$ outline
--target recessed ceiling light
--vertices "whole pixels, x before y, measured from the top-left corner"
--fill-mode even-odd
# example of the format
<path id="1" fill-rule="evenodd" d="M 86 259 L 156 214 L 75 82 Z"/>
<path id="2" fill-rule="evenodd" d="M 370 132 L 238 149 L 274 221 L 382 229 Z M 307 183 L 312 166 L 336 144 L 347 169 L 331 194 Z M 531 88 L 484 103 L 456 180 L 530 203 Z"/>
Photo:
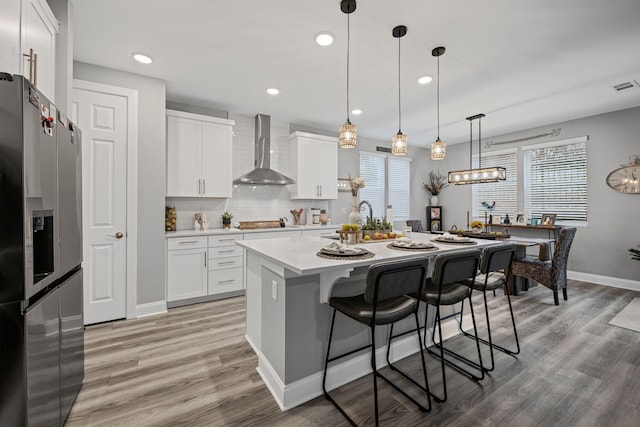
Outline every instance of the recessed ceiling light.
<path id="1" fill-rule="evenodd" d="M 269 88 L 265 90 L 268 92 L 267 93 L 271 95 L 275 95 L 279 94 L 279 90 L 275 88 Z"/>
<path id="2" fill-rule="evenodd" d="M 430 75 L 424 75 L 426 76 L 422 76 L 417 79 L 418 83 L 422 85 L 425 85 L 429 83 L 433 80 L 433 77 Z"/>
<path id="3" fill-rule="evenodd" d="M 323 32 L 316 33 L 314 37 L 317 44 L 321 46 L 328 46 L 332 44 L 334 40 L 334 36 L 331 32 L 325 31 L 321 31 Z"/>
<path id="4" fill-rule="evenodd" d="M 357 116 L 358 115 L 362 114 L 363 111 L 360 109 L 354 109 L 350 112 L 353 114 Z"/>
<path id="5" fill-rule="evenodd" d="M 143 64 L 150 64 L 154 61 L 150 57 L 144 54 L 140 53 L 135 53 L 134 55 L 133 53 L 133 58 L 137 61 Z"/>

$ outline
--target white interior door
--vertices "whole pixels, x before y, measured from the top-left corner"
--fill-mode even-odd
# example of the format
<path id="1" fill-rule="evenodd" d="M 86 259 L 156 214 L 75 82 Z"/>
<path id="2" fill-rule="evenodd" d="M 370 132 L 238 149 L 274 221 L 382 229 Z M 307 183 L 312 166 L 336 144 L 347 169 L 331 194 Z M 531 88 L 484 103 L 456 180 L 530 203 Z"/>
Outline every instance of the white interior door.
<path id="1" fill-rule="evenodd" d="M 74 88 L 74 118 L 82 132 L 83 202 L 83 227 L 84 307 L 85 324 L 107 321 L 126 317 L 127 297 L 127 131 L 128 124 L 127 97 L 88 90 Z"/>

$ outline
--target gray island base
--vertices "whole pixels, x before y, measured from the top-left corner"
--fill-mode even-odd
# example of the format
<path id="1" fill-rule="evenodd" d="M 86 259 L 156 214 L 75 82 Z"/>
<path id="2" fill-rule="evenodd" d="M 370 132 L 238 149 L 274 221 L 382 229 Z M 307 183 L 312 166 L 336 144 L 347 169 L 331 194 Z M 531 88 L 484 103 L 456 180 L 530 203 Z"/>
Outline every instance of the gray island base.
<path id="1" fill-rule="evenodd" d="M 387 248 L 389 241 L 356 245 L 375 253 L 374 257 L 362 260 L 335 260 L 320 258 L 315 253 L 332 241 L 319 237 L 286 237 L 261 240 L 246 240 L 235 243 L 246 249 L 246 338 L 258 356 L 257 370 L 282 410 L 288 410 L 321 395 L 323 370 L 332 310 L 327 303 L 329 296 L 345 296 L 361 293 L 364 289 L 364 281 L 369 265 L 380 262 L 416 258 L 434 258 L 438 253 L 458 251 L 481 250 L 486 246 L 503 243 L 489 240 L 476 240 L 474 245 L 460 245 L 432 242 L 439 250 L 424 252 L 409 252 Z M 372 372 L 369 352 L 360 352 L 329 366 L 327 389 L 333 389 Z M 339 352 L 370 343 L 369 329 L 337 315 L 332 348 Z M 416 336 L 411 334 L 393 341 L 390 357 L 392 361 L 402 359 L 419 351 Z M 378 367 L 386 366 L 386 344 L 376 349 Z M 457 325 L 452 318 L 443 331 L 444 338 L 457 334 Z M 415 233 L 410 237 L 416 241 L 429 242 L 438 235 Z M 378 328 L 375 341 L 383 343 L 388 332 L 387 328 Z M 410 320 L 397 326 L 397 331 L 411 328 Z M 432 326 L 434 319 L 430 319 L 428 327 Z"/>

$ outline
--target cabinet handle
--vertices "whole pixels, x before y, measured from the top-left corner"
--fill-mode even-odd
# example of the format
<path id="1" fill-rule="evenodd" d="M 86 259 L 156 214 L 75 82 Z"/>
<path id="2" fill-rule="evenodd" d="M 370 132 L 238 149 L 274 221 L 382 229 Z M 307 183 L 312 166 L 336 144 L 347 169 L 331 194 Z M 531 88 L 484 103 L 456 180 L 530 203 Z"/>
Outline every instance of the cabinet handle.
<path id="1" fill-rule="evenodd" d="M 218 242 L 232 242 L 236 240 L 237 239 L 228 238 L 230 239 L 219 239 Z"/>
<path id="2" fill-rule="evenodd" d="M 206 195 L 206 179 L 201 180 L 203 181 L 203 189 L 202 194 L 205 195 Z"/>
<path id="3" fill-rule="evenodd" d="M 34 62 L 33 71 L 33 83 L 37 88 L 37 72 L 38 66 L 37 68 L 38 62 L 37 57 L 37 53 L 34 53 L 33 56 L 33 64 Z"/>
<path id="4" fill-rule="evenodd" d="M 226 265 L 233 264 L 236 262 L 234 261 L 227 261 L 225 262 L 219 262 L 218 265 Z"/>
<path id="5" fill-rule="evenodd" d="M 320 196 L 322 196 L 322 185 L 319 186 L 320 190 Z"/>
<path id="6" fill-rule="evenodd" d="M 180 245 L 184 245 L 189 244 L 189 245 L 198 243 L 197 239 L 192 241 L 183 241 L 179 242 Z"/>
<path id="7" fill-rule="evenodd" d="M 229 280 L 218 281 L 218 284 L 230 283 L 235 282 L 235 279 L 227 279 Z"/>
<path id="8" fill-rule="evenodd" d="M 219 254 L 226 253 L 231 253 L 235 252 L 235 249 L 230 249 L 232 250 L 227 250 L 221 251 L 223 250 L 218 251 Z"/>
<path id="9" fill-rule="evenodd" d="M 36 59 L 37 55 L 35 54 L 33 49 L 32 48 L 29 50 L 29 54 L 23 54 L 23 56 L 28 58 L 29 64 L 29 82 L 35 86 L 36 85 L 35 74 L 35 67 Z"/>
<path id="10" fill-rule="evenodd" d="M 204 267 L 206 270 L 207 266 L 207 251 L 204 251 Z"/>

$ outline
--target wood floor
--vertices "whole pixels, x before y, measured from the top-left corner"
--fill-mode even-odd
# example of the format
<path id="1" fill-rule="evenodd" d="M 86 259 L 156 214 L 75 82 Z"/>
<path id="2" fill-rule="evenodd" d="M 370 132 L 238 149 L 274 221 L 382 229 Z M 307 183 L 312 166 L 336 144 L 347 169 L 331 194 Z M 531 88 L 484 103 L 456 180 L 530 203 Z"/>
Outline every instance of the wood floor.
<path id="1" fill-rule="evenodd" d="M 516 359 L 497 351 L 495 370 L 481 382 L 474 382 L 452 370 L 447 371 L 449 401 L 435 405 L 430 413 L 422 413 L 399 393 L 380 381 L 381 425 L 398 426 L 637 426 L 640 419 L 640 333 L 608 325 L 608 321 L 640 293 L 570 280 L 568 301 L 554 307 L 552 292 L 540 285 L 513 299 L 522 351 Z M 86 333 L 86 380 L 65 426 L 337 426 L 348 425 L 335 408 L 322 397 L 287 412 L 281 412 L 256 371 L 257 358 L 244 338 L 245 297 L 235 298 L 171 309 L 168 314 L 127 321 L 120 321 L 88 327 Z M 373 425 L 372 379 L 368 376 L 340 388 L 332 393 L 360 425 Z M 505 295 L 490 298 L 490 304 L 496 314 L 492 323 L 495 339 L 511 345 Z M 427 355 L 430 386 L 439 394 L 442 387 L 437 359 Z M 399 362 L 399 366 L 419 375 L 419 356 L 415 355 Z M 450 346 L 472 351 L 472 341 L 460 336 L 449 340 Z M 488 359 L 488 349 L 483 345 L 484 359 Z"/>

